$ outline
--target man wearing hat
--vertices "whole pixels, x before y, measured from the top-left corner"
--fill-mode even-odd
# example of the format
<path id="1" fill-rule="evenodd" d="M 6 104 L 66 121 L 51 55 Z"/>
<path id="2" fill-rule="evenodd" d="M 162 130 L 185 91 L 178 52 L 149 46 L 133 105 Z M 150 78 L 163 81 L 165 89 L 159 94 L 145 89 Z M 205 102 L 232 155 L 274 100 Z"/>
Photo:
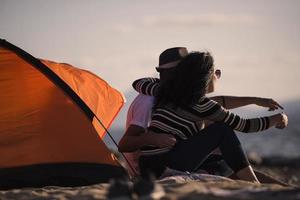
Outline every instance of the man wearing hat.
<path id="1" fill-rule="evenodd" d="M 129 162 L 129 166 L 126 167 L 129 171 L 130 175 L 134 176 L 139 175 L 138 159 L 141 154 L 141 148 L 147 146 L 155 146 L 161 148 L 170 148 L 175 145 L 176 141 L 175 137 L 169 134 L 157 134 L 147 131 L 147 128 L 151 119 L 151 113 L 154 102 L 154 97 L 141 94 L 139 94 L 132 102 L 127 113 L 126 127 L 126 131 L 119 143 L 119 152 L 125 152 L 126 157 Z M 188 53 L 187 49 L 183 47 L 174 47 L 166 50 L 160 54 L 159 61 L 159 65 L 156 69 L 160 75 L 160 81 L 167 81 L 172 75 L 173 70 L 184 56 L 186 56 Z"/>

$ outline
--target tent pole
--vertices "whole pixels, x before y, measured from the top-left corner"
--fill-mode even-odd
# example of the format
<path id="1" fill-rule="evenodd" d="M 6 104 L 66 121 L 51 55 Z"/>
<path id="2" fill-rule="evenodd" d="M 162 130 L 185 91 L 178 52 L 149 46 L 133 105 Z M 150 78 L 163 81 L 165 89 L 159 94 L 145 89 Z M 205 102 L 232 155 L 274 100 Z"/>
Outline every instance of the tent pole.
<path id="1" fill-rule="evenodd" d="M 101 125 L 104 129 L 107 134 L 108 134 L 110 138 L 113 142 L 117 148 L 117 150 L 119 149 L 117 142 L 116 142 L 110 133 L 101 121 L 96 115 L 94 115 L 97 120 Z M 135 170 L 134 169 L 126 157 L 123 152 L 120 152 L 118 151 L 123 156 L 128 165 L 132 171 L 134 174 L 135 172 Z M 136 173 L 135 175 L 137 175 Z"/>

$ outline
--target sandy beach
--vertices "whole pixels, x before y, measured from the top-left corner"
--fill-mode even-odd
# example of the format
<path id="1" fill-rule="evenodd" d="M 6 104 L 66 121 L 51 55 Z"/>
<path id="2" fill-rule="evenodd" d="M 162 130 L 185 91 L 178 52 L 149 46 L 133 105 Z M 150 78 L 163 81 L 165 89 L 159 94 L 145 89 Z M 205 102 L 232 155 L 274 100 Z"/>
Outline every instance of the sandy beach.
<path id="1" fill-rule="evenodd" d="M 267 174 L 281 181 L 290 185 L 286 187 L 276 184 L 263 184 L 259 185 L 248 182 L 230 179 L 222 177 L 202 174 L 180 175 L 169 176 L 155 182 L 156 184 L 162 187 L 164 192 L 163 196 L 156 198 L 147 195 L 147 199 L 207 199 L 211 200 L 218 199 L 262 199 L 266 200 L 270 199 L 275 200 L 280 199 L 293 200 L 300 199 L 300 179 L 300 169 L 298 163 L 294 165 L 288 166 L 281 165 L 277 163 L 277 165 L 266 164 L 264 165 L 255 165 L 254 168 Z M 72 199 L 84 199 L 88 200 L 97 199 L 107 199 L 108 191 L 110 184 L 106 183 L 80 187 L 63 187 L 49 186 L 41 188 L 28 188 L 0 191 L 0 199 L 4 200 L 23 199 L 57 199 L 61 200 Z M 119 199 L 139 199 L 136 195 L 131 196 L 127 195 L 128 196 L 123 196 Z"/>

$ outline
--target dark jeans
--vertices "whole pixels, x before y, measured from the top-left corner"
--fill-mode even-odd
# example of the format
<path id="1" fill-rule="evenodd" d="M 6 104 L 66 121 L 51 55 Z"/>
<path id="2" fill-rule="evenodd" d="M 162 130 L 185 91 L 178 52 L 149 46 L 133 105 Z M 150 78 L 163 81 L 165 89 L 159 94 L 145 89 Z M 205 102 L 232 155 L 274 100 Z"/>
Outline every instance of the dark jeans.
<path id="1" fill-rule="evenodd" d="M 248 166 L 249 162 L 246 156 L 236 135 L 232 129 L 223 123 L 215 123 L 202 130 L 197 134 L 191 137 L 186 140 L 178 140 L 176 144 L 169 152 L 161 154 L 148 156 L 141 156 L 139 161 L 141 173 L 142 176 L 147 177 L 151 173 L 155 174 L 157 178 L 162 174 L 166 167 L 182 171 L 194 172 L 194 171 L 198 170 L 211 153 L 214 150 L 219 147 L 222 153 L 223 158 L 233 171 L 236 172 L 243 168 Z"/>

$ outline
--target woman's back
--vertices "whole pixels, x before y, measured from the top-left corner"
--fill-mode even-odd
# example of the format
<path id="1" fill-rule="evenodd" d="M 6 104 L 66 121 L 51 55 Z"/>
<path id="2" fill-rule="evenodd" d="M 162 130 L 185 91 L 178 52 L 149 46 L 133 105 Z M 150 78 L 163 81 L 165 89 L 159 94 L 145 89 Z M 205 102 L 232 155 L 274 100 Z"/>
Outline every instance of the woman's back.
<path id="1" fill-rule="evenodd" d="M 175 135 L 178 139 L 178 137 L 181 139 L 186 139 L 191 136 L 199 132 L 203 127 L 203 121 L 202 119 L 198 117 L 193 115 L 185 110 L 179 107 L 175 108 L 173 105 L 169 104 L 161 107 L 158 107 L 153 110 L 152 117 L 150 125 L 149 130 L 153 131 L 157 133 L 167 133 Z"/>

